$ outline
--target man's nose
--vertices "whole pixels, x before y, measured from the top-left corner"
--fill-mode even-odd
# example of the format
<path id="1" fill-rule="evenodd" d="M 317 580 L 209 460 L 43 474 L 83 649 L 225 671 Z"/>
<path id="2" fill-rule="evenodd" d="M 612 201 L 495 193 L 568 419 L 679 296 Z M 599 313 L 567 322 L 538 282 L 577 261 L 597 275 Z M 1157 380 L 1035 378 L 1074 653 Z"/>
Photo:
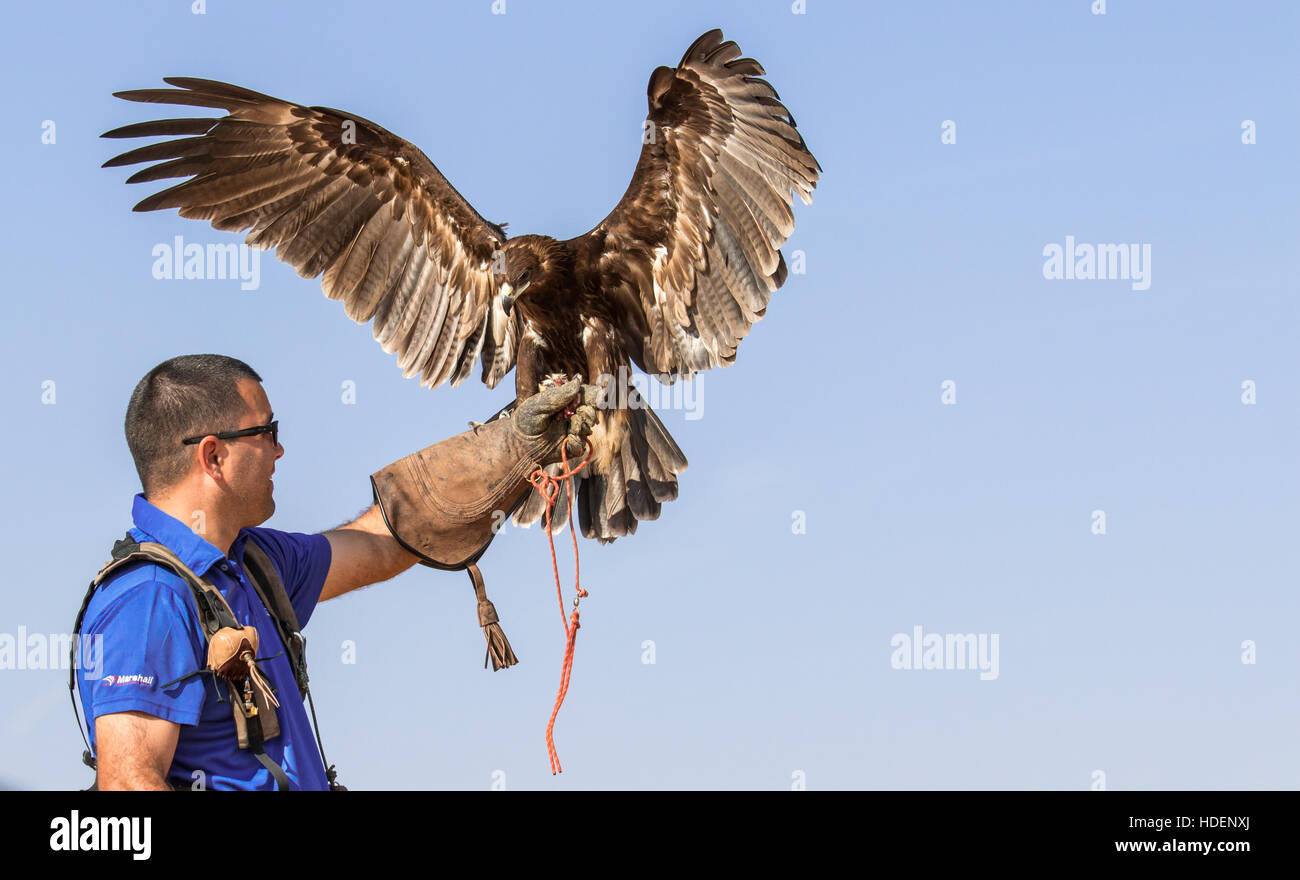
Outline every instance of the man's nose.
<path id="1" fill-rule="evenodd" d="M 277 460 L 284 455 L 285 451 L 283 444 L 277 440 L 276 445 L 276 452 L 275 459 Z"/>

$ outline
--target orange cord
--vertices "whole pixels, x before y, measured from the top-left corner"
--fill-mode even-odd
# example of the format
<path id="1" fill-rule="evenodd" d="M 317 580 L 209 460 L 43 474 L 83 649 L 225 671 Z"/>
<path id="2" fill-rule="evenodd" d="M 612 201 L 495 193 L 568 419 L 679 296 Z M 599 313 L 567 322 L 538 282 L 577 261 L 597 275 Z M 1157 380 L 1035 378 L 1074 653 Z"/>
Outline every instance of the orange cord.
<path id="1" fill-rule="evenodd" d="M 552 476 L 539 467 L 529 477 L 529 481 L 542 496 L 545 502 L 544 524 L 548 537 L 562 622 L 565 628 L 566 642 L 561 681 L 556 700 L 546 731 L 548 754 L 553 775 L 562 771 L 554 743 L 553 731 L 556 718 L 568 691 L 579 620 L 579 600 L 588 596 L 588 592 L 580 587 L 577 539 L 573 527 L 573 492 L 569 479 L 583 469 L 589 462 L 593 452 L 592 443 L 586 440 L 586 456 L 570 470 L 565 445 L 561 445 L 563 471 L 558 475 Z M 569 529 L 573 543 L 575 567 L 575 595 L 571 618 L 566 622 L 551 523 L 552 510 L 558 497 L 561 481 L 565 488 Z"/>

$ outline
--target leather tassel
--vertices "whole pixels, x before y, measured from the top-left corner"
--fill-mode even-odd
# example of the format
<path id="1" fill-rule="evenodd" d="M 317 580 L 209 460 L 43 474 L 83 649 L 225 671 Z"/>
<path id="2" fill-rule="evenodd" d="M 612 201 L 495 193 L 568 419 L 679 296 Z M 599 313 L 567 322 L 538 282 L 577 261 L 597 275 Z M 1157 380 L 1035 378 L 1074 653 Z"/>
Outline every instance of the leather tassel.
<path id="1" fill-rule="evenodd" d="M 263 696 L 264 704 L 279 707 L 279 702 L 256 664 L 255 657 L 259 647 L 259 634 L 253 626 L 245 626 L 240 629 L 225 626 L 209 638 L 208 667 L 221 677 L 232 682 L 241 679 L 245 679 Z"/>
<path id="2" fill-rule="evenodd" d="M 519 662 L 499 624 L 499 618 L 492 602 L 486 597 L 484 580 L 476 564 L 470 564 L 467 569 L 476 593 L 479 624 L 483 629 L 487 645 L 484 666 L 491 660 L 493 671 L 512 666 Z"/>

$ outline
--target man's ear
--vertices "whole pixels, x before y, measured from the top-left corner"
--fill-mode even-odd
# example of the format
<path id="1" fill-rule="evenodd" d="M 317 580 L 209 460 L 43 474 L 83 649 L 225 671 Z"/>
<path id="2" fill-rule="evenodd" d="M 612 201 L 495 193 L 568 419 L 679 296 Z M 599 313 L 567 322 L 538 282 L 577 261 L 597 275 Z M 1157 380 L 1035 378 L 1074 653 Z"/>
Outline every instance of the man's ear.
<path id="1" fill-rule="evenodd" d="M 198 444 L 199 452 L 199 462 L 204 472 L 210 474 L 214 470 L 219 471 L 224 463 L 220 442 L 212 437 L 207 437 Z"/>

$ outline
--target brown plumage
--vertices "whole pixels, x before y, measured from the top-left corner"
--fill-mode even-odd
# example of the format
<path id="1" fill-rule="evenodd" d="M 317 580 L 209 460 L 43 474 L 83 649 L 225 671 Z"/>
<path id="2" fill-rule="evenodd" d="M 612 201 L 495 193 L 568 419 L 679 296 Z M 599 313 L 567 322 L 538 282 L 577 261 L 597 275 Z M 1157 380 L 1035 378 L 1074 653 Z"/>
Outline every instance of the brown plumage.
<path id="1" fill-rule="evenodd" d="M 792 192 L 809 204 L 820 170 L 760 65 L 714 29 L 693 42 L 677 68 L 660 67 L 651 75 L 643 147 L 632 181 L 617 207 L 589 233 L 566 241 L 531 234 L 508 239 L 502 227 L 482 218 L 416 147 L 365 119 L 328 108 L 300 106 L 225 83 L 189 78 L 165 78 L 175 88 L 116 92 L 126 100 L 222 108 L 226 117 L 148 122 L 115 129 L 104 137 L 187 135 L 134 150 L 107 161 L 106 167 L 158 161 L 131 176 L 128 182 L 189 178 L 136 204 L 137 212 L 177 207 L 182 217 L 209 220 L 218 230 L 247 231 L 248 245 L 272 249 L 304 277 L 322 276 L 323 290 L 357 322 L 373 321 L 374 336 L 405 372 L 430 387 L 463 382 L 478 359 L 489 388 L 516 369 L 516 401 L 535 393 L 539 382 L 551 373 L 627 379 L 629 362 L 667 382 L 734 361 L 737 347 L 787 276 L 780 248 L 793 231 Z M 638 520 L 657 519 L 663 502 L 673 499 L 687 460 L 654 412 L 643 407 L 604 410 L 592 437 L 596 454 L 576 486 L 582 533 L 606 541 L 635 532 Z M 535 492 L 515 513 L 515 521 L 527 525 L 542 516 L 540 498 Z"/>

